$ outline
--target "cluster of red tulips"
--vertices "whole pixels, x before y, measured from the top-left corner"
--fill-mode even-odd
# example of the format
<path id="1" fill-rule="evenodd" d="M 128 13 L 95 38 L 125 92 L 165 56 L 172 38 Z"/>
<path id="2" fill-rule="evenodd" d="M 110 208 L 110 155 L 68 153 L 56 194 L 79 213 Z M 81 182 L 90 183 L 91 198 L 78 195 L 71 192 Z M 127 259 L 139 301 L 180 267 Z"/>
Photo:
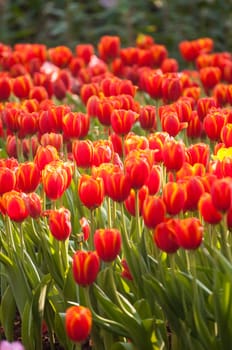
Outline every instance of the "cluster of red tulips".
<path id="1" fill-rule="evenodd" d="M 177 60 L 169 57 L 167 48 L 145 35 L 139 35 L 134 46 L 123 48 L 118 36 L 103 36 L 96 49 L 92 44 L 77 44 L 74 54 L 67 46 L 49 48 L 40 44 L 18 44 L 13 47 L 0 43 L 0 120 L 1 152 L 0 167 L 1 265 L 18 264 L 34 295 L 37 287 L 30 280 L 29 268 L 21 262 L 31 253 L 34 269 L 39 277 L 50 275 L 40 320 L 62 341 L 63 332 L 57 327 L 46 308 L 46 295 L 62 291 L 63 309 L 55 308 L 56 313 L 65 314 L 63 328 L 68 336 L 65 347 L 72 349 L 73 342 L 79 346 L 90 334 L 95 350 L 124 349 L 170 349 L 166 323 L 170 323 L 172 336 L 190 328 L 190 341 L 199 334 L 199 341 L 192 348 L 202 349 L 199 319 L 207 316 L 200 314 L 199 304 L 188 328 L 173 327 L 173 321 L 162 300 L 152 304 L 149 296 L 158 291 L 158 284 L 151 280 L 155 277 L 161 283 L 174 283 L 175 271 L 184 271 L 191 276 L 193 299 L 201 294 L 196 289 L 211 281 L 210 277 L 198 283 L 197 267 L 205 265 L 202 250 L 208 249 L 207 259 L 215 248 L 232 264 L 230 229 L 232 225 L 232 147 L 232 54 L 228 52 L 214 52 L 214 42 L 210 37 L 180 42 L 179 51 L 187 68 L 182 70 Z M 213 347 L 213 338 L 221 339 L 220 327 L 216 328 L 204 340 Z M 12 291 L 21 316 L 25 324 L 25 305 L 19 305 Z M 172 343 L 172 350 L 190 344 L 181 340 Z M 26 346 L 36 346 L 31 343 L 24 327 L 23 340 Z M 5 291 L 14 285 L 7 280 L 1 293 L 3 298 Z M 161 319 L 160 307 L 164 309 L 165 321 L 155 323 L 154 319 Z M 71 295 L 66 291 L 70 284 L 79 291 Z M 187 297 L 183 297 L 183 313 L 187 312 Z M 189 256 L 193 250 L 197 254 L 192 264 Z M 205 269 L 214 269 L 208 259 Z M 18 245 L 21 259 L 12 256 L 11 250 L 18 256 Z M 47 262 L 47 270 L 43 265 L 43 260 Z M 41 296 L 45 283 L 41 283 Z M 103 333 L 98 332 L 98 327 L 103 328 Z M 4 329 L 6 323 L 1 319 Z M 159 268 L 161 272 L 153 272 Z"/>

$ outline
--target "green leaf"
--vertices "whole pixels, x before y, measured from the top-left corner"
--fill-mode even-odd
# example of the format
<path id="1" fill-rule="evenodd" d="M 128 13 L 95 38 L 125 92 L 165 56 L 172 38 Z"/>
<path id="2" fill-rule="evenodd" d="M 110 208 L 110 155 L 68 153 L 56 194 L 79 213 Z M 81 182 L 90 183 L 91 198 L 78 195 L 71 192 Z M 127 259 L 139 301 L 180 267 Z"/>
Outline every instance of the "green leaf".
<path id="1" fill-rule="evenodd" d="M 118 342 L 114 344 L 113 345 L 110 349 L 111 350 L 135 350 L 135 348 L 133 344 L 132 343 L 128 343 Z"/>
<path id="2" fill-rule="evenodd" d="M 1 323 L 3 327 L 4 331 L 5 334 L 8 341 L 13 341 L 14 337 L 14 324 L 16 313 L 16 305 L 14 297 L 10 286 L 8 285 L 1 299 Z"/>

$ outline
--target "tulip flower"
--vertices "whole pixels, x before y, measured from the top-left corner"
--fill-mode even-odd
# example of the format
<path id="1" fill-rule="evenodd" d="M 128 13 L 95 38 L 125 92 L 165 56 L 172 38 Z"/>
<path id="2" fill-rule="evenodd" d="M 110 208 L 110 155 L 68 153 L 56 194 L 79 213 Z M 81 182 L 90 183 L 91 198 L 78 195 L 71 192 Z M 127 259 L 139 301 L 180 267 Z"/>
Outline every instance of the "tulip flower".
<path id="1" fill-rule="evenodd" d="M 102 36 L 98 44 L 98 48 L 99 56 L 103 61 L 107 61 L 111 60 L 119 55 L 120 45 L 120 38 L 117 36 L 112 36 L 104 35 L 106 36 Z"/>
<path id="2" fill-rule="evenodd" d="M 70 61 L 72 57 L 72 52 L 68 47 L 64 46 L 57 46 L 53 48 L 51 48 L 48 50 L 48 54 L 49 58 L 52 63 L 60 68 L 67 66 Z"/>
<path id="3" fill-rule="evenodd" d="M 187 195 L 185 189 L 184 184 L 177 182 L 168 182 L 164 185 L 163 190 L 162 197 L 165 204 L 167 213 L 171 215 L 175 215 L 180 213 L 184 208 L 185 202 Z"/>
<path id="4" fill-rule="evenodd" d="M 185 180 L 185 189 L 187 196 L 184 207 L 184 211 L 191 210 L 189 211 L 193 211 L 196 210 L 198 206 L 198 202 L 201 196 L 205 191 L 205 188 L 203 182 L 199 176 L 191 176 Z"/>
<path id="5" fill-rule="evenodd" d="M 135 202 L 135 198 L 136 196 L 134 188 L 133 190 L 132 188 L 129 195 L 124 202 L 124 204 L 126 209 L 130 214 L 130 215 L 134 216 L 136 215 Z M 142 213 L 143 205 L 145 200 L 148 195 L 148 190 L 147 186 L 143 186 L 138 190 L 139 208 L 139 214 L 141 217 Z"/>
<path id="6" fill-rule="evenodd" d="M 194 217 L 188 217 L 190 218 L 186 218 L 179 221 L 179 224 L 176 229 L 176 238 L 178 243 L 180 247 L 190 250 L 195 249 L 199 247 L 202 241 L 203 235 L 203 227 L 201 223 L 200 224 L 200 220 Z"/>
<path id="7" fill-rule="evenodd" d="M 133 150 L 126 156 L 125 161 L 125 173 L 128 174 L 131 181 L 131 187 L 135 189 L 138 189 L 142 187 L 146 182 L 150 174 L 152 166 L 153 158 L 153 154 L 147 150 Z"/>
<path id="8" fill-rule="evenodd" d="M 130 110 L 119 109 L 117 110 L 113 110 L 111 114 L 111 124 L 112 128 L 115 133 L 120 135 L 124 135 L 128 134 L 131 130 L 132 127 L 139 115 L 135 112 Z"/>
<path id="9" fill-rule="evenodd" d="M 16 184 L 16 177 L 15 172 L 14 170 L 7 167 L 1 166 L 0 167 L 0 195 L 4 194 L 2 193 L 8 192 L 14 189 Z"/>
<path id="10" fill-rule="evenodd" d="M 40 197 L 37 193 L 33 192 L 29 193 L 25 196 L 25 201 L 28 212 L 30 217 L 33 218 L 37 218 L 41 216 L 42 212 L 42 201 Z"/>
<path id="11" fill-rule="evenodd" d="M 91 331 L 92 323 L 92 316 L 91 311 L 87 308 L 83 306 L 71 306 L 66 310 L 65 317 L 65 329 L 68 336 L 73 342 L 82 342 L 87 339 Z"/>
<path id="12" fill-rule="evenodd" d="M 212 107 L 217 107 L 217 103 L 214 97 L 201 97 L 203 98 L 199 98 L 197 102 L 197 113 L 201 121 L 202 120 L 203 120 Z"/>
<path id="13" fill-rule="evenodd" d="M 79 250 L 81 251 L 76 251 L 74 255 L 73 256 L 72 267 L 73 275 L 75 282 L 79 285 L 84 287 L 92 284 L 95 280 L 99 271 L 100 267 L 100 259 L 96 251 L 83 251 Z"/>
<path id="14" fill-rule="evenodd" d="M 57 240 L 62 241 L 66 240 L 69 236 L 70 236 L 72 227 L 71 226 L 71 214 L 69 210 L 66 208 L 62 207 L 57 210 L 50 210 L 49 213 L 48 223 L 51 233 Z"/>
<path id="15" fill-rule="evenodd" d="M 122 240 L 121 239 L 121 234 L 118 229 L 110 228 L 109 229 L 105 228 L 106 229 L 97 229 L 94 234 L 94 244 L 96 251 L 100 258 L 102 260 L 106 262 L 110 262 L 116 259 L 116 258 L 120 251 L 121 247 Z"/>
<path id="16" fill-rule="evenodd" d="M 29 97 L 29 95 L 32 84 L 30 77 L 26 75 L 20 75 L 13 80 L 12 91 L 14 95 L 20 99 L 25 99 Z"/>
<path id="17" fill-rule="evenodd" d="M 8 99 L 11 93 L 12 89 L 12 84 L 11 80 L 8 76 L 7 76 L 0 77 L 0 101 L 3 101 Z"/>
<path id="18" fill-rule="evenodd" d="M 182 166 L 185 160 L 185 147 L 183 143 L 179 141 L 173 140 L 175 139 L 171 138 L 165 142 L 163 148 L 163 159 L 164 165 L 167 169 L 169 171 L 178 171 Z"/>
<path id="19" fill-rule="evenodd" d="M 142 218 L 143 216 L 144 223 L 148 228 L 153 229 L 161 222 L 165 220 L 166 211 L 166 207 L 164 202 L 163 199 L 157 196 L 152 196 L 148 195 L 145 199 L 143 203 L 142 212 Z"/>
<path id="20" fill-rule="evenodd" d="M 93 144 L 91 140 L 75 140 L 72 144 L 72 151 L 74 159 L 76 163 L 77 167 L 86 168 L 88 168 L 92 166 L 93 161 L 93 157 L 94 149 Z"/>
<path id="21" fill-rule="evenodd" d="M 150 105 L 146 105 L 140 109 L 139 116 L 139 121 L 141 126 L 144 130 L 148 130 L 151 131 L 156 130 L 156 122 L 157 124 L 156 115 L 156 111 L 155 107 Z"/>
<path id="22" fill-rule="evenodd" d="M 55 160 L 58 160 L 59 158 L 56 148 L 50 145 L 45 146 L 45 147 L 40 145 L 37 150 L 34 158 L 34 162 L 35 162 L 39 169 L 39 170 L 43 170 L 44 169 L 46 165 Z"/>
<path id="23" fill-rule="evenodd" d="M 25 192 L 25 193 L 34 192 L 37 188 L 40 182 L 40 171 L 36 163 L 34 162 L 26 162 L 24 163 L 20 163 L 16 171 L 16 185 L 19 190 Z"/>
<path id="24" fill-rule="evenodd" d="M 113 173 L 106 177 L 105 183 L 106 191 L 107 195 L 113 200 L 117 202 L 123 202 L 129 196 L 131 188 L 131 183 L 130 179 L 128 175 L 123 173 L 124 172 L 113 172 Z"/>
<path id="25" fill-rule="evenodd" d="M 64 192 L 67 188 L 68 180 L 68 175 L 64 167 L 60 166 L 53 165 L 47 164 L 43 170 L 42 173 L 42 177 L 41 181 L 45 192 L 48 198 L 52 200 L 56 200 L 62 196 Z"/>
<path id="26" fill-rule="evenodd" d="M 213 225 L 218 224 L 222 219 L 222 214 L 221 212 L 217 210 L 212 201 L 212 198 L 210 193 L 204 192 L 206 193 L 203 193 L 198 202 L 198 208 L 199 212 L 203 218 L 205 222 L 206 222 Z"/>
<path id="27" fill-rule="evenodd" d="M 12 190 L 12 191 L 4 193 L 2 197 L 2 204 L 6 215 L 8 215 L 10 219 L 14 221 L 19 223 L 23 221 L 28 217 L 29 213 L 26 202 L 25 198 L 25 194 L 22 192 L 18 192 L 14 190 Z"/>
<path id="28" fill-rule="evenodd" d="M 102 204 L 104 197 L 104 184 L 102 178 L 92 176 L 85 174 L 80 177 L 78 184 L 78 192 L 80 199 L 83 204 L 83 205 L 92 210 L 93 209 L 100 206 Z"/>
<path id="29" fill-rule="evenodd" d="M 153 233 L 153 237 L 154 241 L 158 248 L 167 253 L 174 253 L 179 249 L 179 245 L 177 241 L 176 233 L 176 229 L 178 225 L 178 220 L 176 219 L 168 219 L 167 221 L 161 222 L 157 225 Z"/>
<path id="30" fill-rule="evenodd" d="M 213 182 L 210 193 L 212 198 L 212 202 L 216 209 L 222 212 L 225 212 L 229 210 L 231 206 L 232 194 L 231 179 L 232 178 L 228 177 L 226 178 L 218 179 Z"/>

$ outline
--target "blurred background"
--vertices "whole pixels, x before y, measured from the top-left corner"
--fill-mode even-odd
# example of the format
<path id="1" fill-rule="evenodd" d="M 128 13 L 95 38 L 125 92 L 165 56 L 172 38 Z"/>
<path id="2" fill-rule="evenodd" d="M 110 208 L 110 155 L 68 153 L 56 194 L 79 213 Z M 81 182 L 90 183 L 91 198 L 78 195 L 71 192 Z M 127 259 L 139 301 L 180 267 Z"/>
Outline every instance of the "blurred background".
<path id="1" fill-rule="evenodd" d="M 61 45 L 66 45 L 73 49 L 78 43 L 91 43 L 96 45 L 101 35 L 119 35 L 123 46 L 134 45 L 137 34 L 142 33 L 151 35 L 157 43 L 166 45 L 169 52 L 169 56 L 179 59 L 178 43 L 183 40 L 191 40 L 201 37 L 211 37 L 215 43 L 215 51 L 232 51 L 232 0 L 102 0 L 57 0 L 53 1 L 33 0 L 29 1 L 21 0 L 0 0 L 0 42 L 10 45 L 20 42 L 43 43 L 50 47 Z"/>

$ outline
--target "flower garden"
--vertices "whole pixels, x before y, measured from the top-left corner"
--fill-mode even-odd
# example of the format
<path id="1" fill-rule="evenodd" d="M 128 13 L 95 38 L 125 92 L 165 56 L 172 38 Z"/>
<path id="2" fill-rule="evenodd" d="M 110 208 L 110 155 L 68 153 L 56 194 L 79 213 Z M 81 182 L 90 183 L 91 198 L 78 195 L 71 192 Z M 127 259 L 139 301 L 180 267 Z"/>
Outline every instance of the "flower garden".
<path id="1" fill-rule="evenodd" d="M 212 38 L 202 38 L 180 42 L 178 49 L 185 62 L 185 69 L 180 69 L 178 61 L 170 56 L 166 47 L 156 43 L 152 37 L 140 34 L 132 47 L 122 47 L 119 36 L 101 36 L 97 48 L 90 44 L 78 44 L 73 53 L 66 45 L 49 48 L 41 44 L 17 44 L 13 47 L 0 43 L 0 231 L 0 279 L 1 301 L 0 314 L 1 336 L 0 349 L 43 350 L 45 336 L 51 349 L 79 350 L 86 349 L 101 350 L 226 350 L 232 338 L 232 233 L 232 55 L 228 52 L 215 52 Z M 15 337 L 15 319 L 20 319 L 20 336 Z"/>

